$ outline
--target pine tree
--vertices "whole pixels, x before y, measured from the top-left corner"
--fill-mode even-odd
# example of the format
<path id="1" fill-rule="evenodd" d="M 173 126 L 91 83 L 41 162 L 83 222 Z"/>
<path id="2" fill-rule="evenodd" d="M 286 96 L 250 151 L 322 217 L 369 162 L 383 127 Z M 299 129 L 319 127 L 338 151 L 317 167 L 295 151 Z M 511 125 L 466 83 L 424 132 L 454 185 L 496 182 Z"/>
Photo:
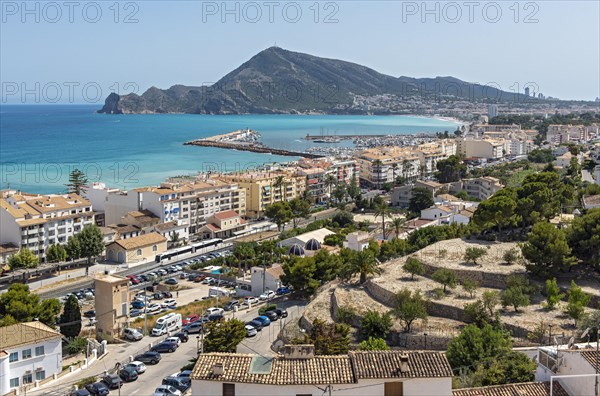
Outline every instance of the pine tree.
<path id="1" fill-rule="evenodd" d="M 80 195 L 86 191 L 85 187 L 88 183 L 87 176 L 83 172 L 76 168 L 69 174 L 69 182 L 67 185 L 69 193 L 74 193 Z"/>
<path id="2" fill-rule="evenodd" d="M 81 320 L 81 313 L 78 301 L 74 295 L 70 295 L 66 301 L 64 307 L 62 315 L 60 317 L 60 331 L 65 337 L 69 338 L 73 338 L 79 336 L 82 327 Z"/>

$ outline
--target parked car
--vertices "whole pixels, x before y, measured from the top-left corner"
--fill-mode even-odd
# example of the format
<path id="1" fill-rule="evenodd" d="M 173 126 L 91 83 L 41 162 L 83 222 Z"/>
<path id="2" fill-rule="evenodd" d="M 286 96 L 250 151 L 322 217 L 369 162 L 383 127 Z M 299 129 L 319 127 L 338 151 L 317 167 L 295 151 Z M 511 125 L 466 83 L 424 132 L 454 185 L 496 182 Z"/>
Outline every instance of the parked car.
<path id="1" fill-rule="evenodd" d="M 289 287 L 283 286 L 281 287 L 280 287 L 276 290 L 276 294 L 281 295 L 283 295 L 291 293 L 291 289 L 290 291 Z"/>
<path id="2" fill-rule="evenodd" d="M 164 276 L 168 274 L 168 272 L 167 271 L 163 269 L 159 269 L 158 271 L 157 269 L 157 274 L 161 276 Z"/>
<path id="3" fill-rule="evenodd" d="M 161 359 L 161 354 L 155 351 L 149 351 L 144 353 L 143 353 L 134 357 L 135 361 L 144 362 L 142 363 L 150 364 L 154 364 L 152 365 L 159 363 Z"/>
<path id="4" fill-rule="evenodd" d="M 160 353 L 167 352 L 172 353 L 176 351 L 178 347 L 177 343 L 176 343 L 164 341 L 156 345 L 151 348 L 151 351 Z"/>
<path id="5" fill-rule="evenodd" d="M 74 390 L 68 395 L 73 396 L 89 396 L 91 395 L 89 391 L 87 389 L 83 388 L 83 389 Z"/>
<path id="6" fill-rule="evenodd" d="M 146 312 L 151 313 L 151 314 L 154 313 L 160 312 L 161 308 L 162 309 L 160 305 L 155 303 L 151 304 L 149 304 L 146 309 Z"/>
<path id="7" fill-rule="evenodd" d="M 183 319 L 183 325 L 185 326 L 198 320 L 199 318 L 200 320 L 200 315 L 194 314 L 193 314 Z"/>
<path id="8" fill-rule="evenodd" d="M 177 285 L 178 283 L 177 279 L 173 278 L 166 279 L 164 283 L 168 285 Z"/>
<path id="9" fill-rule="evenodd" d="M 130 367 L 136 370 L 137 373 L 140 374 L 144 373 L 146 370 L 146 366 L 143 362 L 137 361 L 133 361 L 129 363 L 124 367 Z"/>
<path id="10" fill-rule="evenodd" d="M 162 293 L 165 299 L 166 298 L 172 298 L 173 296 L 171 292 L 167 291 L 163 291 Z"/>
<path id="11" fill-rule="evenodd" d="M 175 334 L 174 337 L 178 337 L 180 340 L 180 341 L 184 343 L 188 341 L 189 340 L 189 336 L 188 335 L 185 331 L 182 331 Z"/>
<path id="12" fill-rule="evenodd" d="M 246 337 L 252 337 L 257 335 L 258 331 L 254 326 L 250 325 L 246 324 L 248 325 L 245 325 L 246 333 Z"/>
<path id="13" fill-rule="evenodd" d="M 169 337 L 164 340 L 166 342 L 170 342 L 175 343 L 178 347 L 181 343 L 181 339 L 179 337 L 173 336 L 171 337 Z"/>
<path id="14" fill-rule="evenodd" d="M 255 320 L 253 320 L 248 322 L 245 324 L 254 327 L 257 331 L 261 331 L 264 326 L 263 325 L 261 321 Z"/>
<path id="15" fill-rule="evenodd" d="M 142 315 L 143 311 L 139 309 L 130 309 L 130 317 L 137 317 Z"/>
<path id="16" fill-rule="evenodd" d="M 205 311 L 205 315 L 207 316 L 217 314 L 221 315 L 224 313 L 224 309 L 215 307 L 210 307 Z"/>
<path id="17" fill-rule="evenodd" d="M 154 292 L 156 293 L 152 294 L 152 299 L 157 300 L 162 300 L 164 297 L 162 293 L 160 292 Z"/>
<path id="18" fill-rule="evenodd" d="M 96 316 L 96 311 L 94 310 L 89 310 L 85 312 L 84 312 L 83 316 L 87 318 L 91 318 Z"/>
<path id="19" fill-rule="evenodd" d="M 107 396 L 109 393 L 109 389 L 107 385 L 105 383 L 101 382 L 94 382 L 96 383 L 89 384 L 85 386 L 85 388 L 91 395 L 98 396 Z"/>
<path id="20" fill-rule="evenodd" d="M 117 389 L 121 387 L 123 382 L 119 376 L 115 374 L 108 374 L 103 377 L 102 380 L 109 389 Z"/>
<path id="21" fill-rule="evenodd" d="M 276 296 L 275 292 L 271 291 L 272 290 L 267 290 L 259 296 L 259 299 L 265 301 L 269 300 L 275 297 Z"/>
<path id="22" fill-rule="evenodd" d="M 274 310 L 278 315 L 280 318 L 286 318 L 288 317 L 288 313 L 287 310 L 278 308 Z"/>
<path id="23" fill-rule="evenodd" d="M 255 297 L 245 297 L 243 302 L 242 305 L 251 306 L 258 304 L 259 300 Z"/>
<path id="24" fill-rule="evenodd" d="M 161 305 L 162 309 L 169 308 L 173 309 L 177 307 L 177 303 L 176 300 L 172 299 L 167 299 L 166 301 L 165 299 Z"/>
<path id="25" fill-rule="evenodd" d="M 181 396 L 182 392 L 175 388 L 175 387 L 168 385 L 159 385 L 155 390 L 152 396 Z"/>
<path id="26" fill-rule="evenodd" d="M 224 310 L 226 311 L 230 311 L 234 309 L 234 307 L 238 307 L 238 309 L 240 305 L 240 301 L 238 300 L 231 300 L 233 301 L 229 301 L 226 305 L 225 303 Z"/>
<path id="27" fill-rule="evenodd" d="M 134 381 L 138 379 L 138 375 L 136 370 L 132 368 L 127 367 L 123 367 L 119 372 L 119 375 L 121 379 L 125 382 L 130 382 Z"/>
<path id="28" fill-rule="evenodd" d="M 170 377 L 165 377 L 162 382 L 162 385 L 168 385 L 173 387 L 182 392 L 186 392 L 190 387 L 191 383 L 190 383 L 189 379 L 182 378 L 174 376 L 168 376 Z"/>
<path id="29" fill-rule="evenodd" d="M 276 321 L 280 318 L 279 317 L 276 312 L 272 311 L 268 311 L 264 313 L 263 316 L 266 316 L 272 322 Z"/>
<path id="30" fill-rule="evenodd" d="M 262 315 L 253 319 L 253 320 L 257 320 L 261 322 L 262 323 L 264 327 L 269 326 L 271 322 L 269 318 L 266 316 Z"/>
<path id="31" fill-rule="evenodd" d="M 221 314 L 211 314 L 213 315 L 208 315 L 208 320 L 212 322 L 222 320 L 224 319 L 224 316 Z"/>
<path id="32" fill-rule="evenodd" d="M 189 334 L 198 333 L 199 333 L 202 331 L 203 325 L 201 321 L 196 321 L 184 327 L 183 330 Z"/>
<path id="33" fill-rule="evenodd" d="M 137 309 L 141 309 L 145 307 L 145 303 L 143 301 L 135 300 L 131 302 L 131 307 Z"/>
<path id="34" fill-rule="evenodd" d="M 142 339 L 143 335 L 139 330 L 131 328 L 126 328 L 124 331 L 124 338 L 125 338 L 132 341 L 138 341 Z"/>
<path id="35" fill-rule="evenodd" d="M 190 378 L 192 371 L 193 370 L 184 370 L 182 371 L 176 375 L 179 378 L 183 378 L 189 380 L 191 383 L 191 378 Z"/>

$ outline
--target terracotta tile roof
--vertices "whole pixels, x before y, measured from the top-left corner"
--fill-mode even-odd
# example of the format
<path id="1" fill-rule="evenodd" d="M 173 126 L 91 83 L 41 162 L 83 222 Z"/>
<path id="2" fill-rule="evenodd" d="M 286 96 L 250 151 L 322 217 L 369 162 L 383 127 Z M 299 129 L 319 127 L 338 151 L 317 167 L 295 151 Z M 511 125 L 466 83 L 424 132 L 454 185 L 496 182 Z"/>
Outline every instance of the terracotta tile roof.
<path id="1" fill-rule="evenodd" d="M 108 225 L 108 228 L 110 228 L 114 230 L 120 234 L 125 234 L 140 231 L 142 230 L 138 227 L 133 225 L 120 224 L 116 224 L 118 225 Z"/>
<path id="2" fill-rule="evenodd" d="M 444 353 L 440 352 L 416 351 L 358 351 L 351 352 L 354 362 L 357 378 L 361 379 L 390 378 L 417 378 L 452 377 L 452 370 Z M 408 355 L 408 370 L 403 372 L 400 368 L 401 366 L 401 356 Z"/>
<path id="3" fill-rule="evenodd" d="M 450 194 L 440 194 L 435 197 L 436 198 L 438 198 L 442 200 L 449 201 L 459 201 L 461 200 L 457 197 Z"/>
<path id="4" fill-rule="evenodd" d="M 473 388 L 457 389 L 452 391 L 452 396 L 546 396 L 550 395 L 550 387 L 549 383 L 539 382 L 531 382 L 529 383 L 523 383 L 511 384 L 492 386 Z M 567 392 L 562 388 L 558 382 L 554 382 L 553 388 L 553 395 L 560 396 L 569 396 Z"/>
<path id="5" fill-rule="evenodd" d="M 155 232 L 145 234 L 138 236 L 125 239 L 120 239 L 113 242 L 108 245 L 116 244 L 127 250 L 130 250 L 140 248 L 159 243 L 166 242 L 167 240 L 165 237 Z"/>
<path id="6" fill-rule="evenodd" d="M 178 226 L 176 222 L 174 221 L 169 221 L 171 222 L 167 222 L 154 225 L 154 229 L 160 232 L 165 232 L 174 229 L 178 228 Z"/>
<path id="7" fill-rule="evenodd" d="M 7 243 L 3 244 L 0 244 L 0 254 L 5 254 L 18 251 L 19 249 L 19 247 L 11 243 Z"/>
<path id="8" fill-rule="evenodd" d="M 59 339 L 63 336 L 58 332 L 42 323 L 37 321 L 33 322 L 21 323 L 0 328 L 0 343 L 3 349 L 10 349 L 21 346 L 31 344 L 38 343 L 42 341 L 53 339 Z"/>
<path id="9" fill-rule="evenodd" d="M 273 265 L 272 267 L 267 269 L 266 272 L 275 278 L 278 279 L 285 273 L 282 266 L 280 265 Z"/>
<path id="10" fill-rule="evenodd" d="M 278 385 L 319 384 L 346 384 L 355 383 L 350 360 L 347 356 L 319 356 L 309 359 L 286 359 L 278 355 L 272 359 L 270 370 L 264 374 L 251 373 L 251 366 L 254 355 L 226 353 L 212 353 L 200 355 L 191 375 L 192 380 L 208 380 L 228 382 L 265 384 Z M 219 362 L 223 365 L 223 375 L 213 375 L 212 367 Z"/>
<path id="11" fill-rule="evenodd" d="M 595 205 L 600 205 L 600 195 L 595 195 L 591 196 L 587 196 L 583 198 L 584 204 L 584 206 Z"/>
<path id="12" fill-rule="evenodd" d="M 239 214 L 236 212 L 232 210 L 228 210 L 226 211 L 218 212 L 213 214 L 214 217 L 220 220 L 224 220 L 232 218 L 239 217 Z"/>
<path id="13" fill-rule="evenodd" d="M 331 356 L 317 356 L 305 359 L 287 359 L 280 355 L 275 356 L 268 364 L 263 367 L 264 371 L 260 374 L 253 370 L 252 363 L 254 355 L 250 355 L 230 353 L 213 353 L 200 355 L 191 375 L 192 380 L 207 380 L 227 382 L 266 384 L 273 385 L 315 385 L 357 383 L 359 379 L 408 378 L 429 378 L 452 377 L 452 372 L 450 366 L 444 354 L 439 352 L 375 351 L 371 352 L 351 352 L 347 355 Z M 400 359 L 401 355 L 408 355 L 408 371 L 400 372 Z M 223 364 L 223 375 L 217 375 L 212 372 L 215 364 Z"/>
<path id="14" fill-rule="evenodd" d="M 471 218 L 473 216 L 474 212 L 466 209 L 463 210 L 458 213 L 466 217 Z"/>

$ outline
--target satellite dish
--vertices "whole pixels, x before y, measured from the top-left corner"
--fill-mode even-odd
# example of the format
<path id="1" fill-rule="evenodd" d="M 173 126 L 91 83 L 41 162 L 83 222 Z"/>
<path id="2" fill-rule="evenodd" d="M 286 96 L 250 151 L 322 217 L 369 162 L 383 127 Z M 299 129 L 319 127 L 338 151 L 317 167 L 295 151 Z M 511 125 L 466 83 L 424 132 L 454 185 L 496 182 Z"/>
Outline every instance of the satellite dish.
<path id="1" fill-rule="evenodd" d="M 589 327 L 585 329 L 585 331 L 581 334 L 580 338 L 584 339 L 585 337 L 589 335 L 590 329 Z"/>
<path id="2" fill-rule="evenodd" d="M 568 349 L 571 349 L 573 347 L 575 339 L 573 338 L 575 337 L 571 337 L 568 342 Z"/>

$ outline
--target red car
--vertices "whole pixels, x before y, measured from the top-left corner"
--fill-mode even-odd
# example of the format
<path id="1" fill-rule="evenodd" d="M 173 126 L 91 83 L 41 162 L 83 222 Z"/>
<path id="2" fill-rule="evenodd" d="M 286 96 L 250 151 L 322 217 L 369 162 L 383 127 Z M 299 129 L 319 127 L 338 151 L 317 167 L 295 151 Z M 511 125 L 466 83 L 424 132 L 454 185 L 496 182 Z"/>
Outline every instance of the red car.
<path id="1" fill-rule="evenodd" d="M 131 282 L 134 285 L 136 285 L 140 283 L 140 281 L 136 276 L 132 275 L 128 275 L 127 277 Z"/>
<path id="2" fill-rule="evenodd" d="M 196 314 L 193 314 L 183 319 L 183 325 L 185 326 L 191 323 L 193 323 L 200 319 L 200 316 Z"/>

